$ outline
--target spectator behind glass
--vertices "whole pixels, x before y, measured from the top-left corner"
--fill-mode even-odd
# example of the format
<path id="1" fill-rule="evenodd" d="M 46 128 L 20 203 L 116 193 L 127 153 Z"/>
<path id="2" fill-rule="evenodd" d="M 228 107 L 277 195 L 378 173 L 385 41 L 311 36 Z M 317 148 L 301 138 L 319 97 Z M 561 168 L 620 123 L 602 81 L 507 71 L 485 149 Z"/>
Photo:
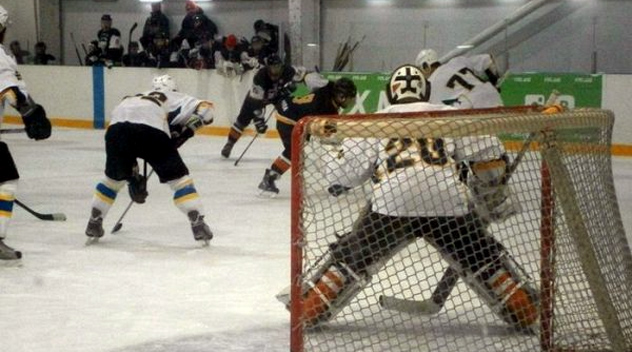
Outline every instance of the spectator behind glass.
<path id="1" fill-rule="evenodd" d="M 129 43 L 128 53 L 123 55 L 122 62 L 123 66 L 130 67 L 146 67 L 149 65 L 147 53 L 143 51 L 144 52 L 139 52 L 139 43 L 135 41 Z"/>
<path id="2" fill-rule="evenodd" d="M 264 21 L 260 19 L 255 21 L 253 26 L 255 34 L 263 39 L 264 45 L 268 47 L 270 52 L 278 54 L 279 50 L 279 28 L 275 25 Z"/>
<path id="3" fill-rule="evenodd" d="M 216 67 L 215 62 L 215 58 L 214 53 L 220 49 L 221 44 L 216 42 L 213 38 L 202 38 L 194 48 L 189 51 L 188 55 L 189 59 L 187 65 L 187 67 L 193 68 L 198 70 L 203 69 L 213 69 Z"/>
<path id="4" fill-rule="evenodd" d="M 171 36 L 169 19 L 162 11 L 161 2 L 151 3 L 151 11 L 150 15 L 146 20 L 143 28 L 143 32 L 141 37 L 139 41 L 144 48 L 146 48 L 153 42 L 153 38 L 159 33 L 165 33 L 169 37 Z"/>
<path id="5" fill-rule="evenodd" d="M 202 37 L 209 38 L 215 38 L 218 32 L 217 25 L 206 16 L 201 8 L 193 1 L 187 0 L 185 6 L 186 12 L 187 12 L 182 22 L 180 31 L 174 39 L 178 46 L 182 45 L 185 39 L 188 43 L 189 47 L 194 47 Z"/>
<path id="6" fill-rule="evenodd" d="M 223 45 L 219 50 L 215 52 L 214 57 L 217 70 L 218 73 L 227 77 L 232 77 L 236 75 L 240 75 L 245 71 L 241 63 L 241 54 L 244 50 L 239 44 L 236 36 L 230 33 L 224 40 Z"/>
<path id="7" fill-rule="evenodd" d="M 99 47 L 99 42 L 96 40 L 92 40 L 88 46 L 88 52 L 86 56 L 84 61 L 87 66 L 103 66 L 105 65 L 103 57 L 103 53 Z"/>
<path id="8" fill-rule="evenodd" d="M 30 52 L 21 49 L 21 46 L 18 40 L 10 42 L 10 50 L 12 55 L 15 59 L 18 65 L 19 64 L 24 64 L 29 63 L 30 59 Z"/>
<path id="9" fill-rule="evenodd" d="M 101 28 L 98 32 L 97 36 L 98 40 L 98 46 L 102 53 L 102 58 L 104 59 L 106 66 L 116 65 L 120 65 L 123 52 L 123 48 L 121 44 L 121 34 L 119 30 L 112 27 L 112 17 L 108 14 L 104 14 L 101 18 Z"/>
<path id="10" fill-rule="evenodd" d="M 172 51 L 170 47 L 169 39 L 166 33 L 159 33 L 154 37 L 153 42 L 150 46 L 148 50 L 148 66 L 152 67 L 163 68 L 167 68 L 172 67 L 171 61 Z"/>
<path id="11" fill-rule="evenodd" d="M 261 66 L 265 65 L 265 58 L 272 54 L 271 50 L 265 45 L 261 37 L 254 35 L 251 39 L 248 49 L 241 52 L 241 61 L 245 71 L 246 70 L 256 69 Z"/>
<path id="12" fill-rule="evenodd" d="M 34 55 L 33 63 L 36 65 L 48 65 L 50 61 L 55 61 L 56 59 L 54 56 L 46 52 L 47 48 L 45 43 L 43 42 L 39 42 L 37 43 L 36 43 L 34 48 L 35 52 L 35 57 Z"/>

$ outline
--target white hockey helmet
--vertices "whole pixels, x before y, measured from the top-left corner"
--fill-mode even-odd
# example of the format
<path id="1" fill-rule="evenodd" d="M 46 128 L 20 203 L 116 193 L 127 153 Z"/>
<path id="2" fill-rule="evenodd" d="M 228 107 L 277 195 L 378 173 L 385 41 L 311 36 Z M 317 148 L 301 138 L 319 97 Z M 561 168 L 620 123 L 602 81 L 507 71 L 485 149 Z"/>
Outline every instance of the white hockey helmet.
<path id="1" fill-rule="evenodd" d="M 411 64 L 405 64 L 394 70 L 389 80 L 387 87 L 387 98 L 391 104 L 397 104 L 413 102 L 424 102 L 428 101 L 428 85 L 424 76 L 420 69 L 416 66 Z"/>
<path id="2" fill-rule="evenodd" d="M 424 49 L 419 52 L 416 58 L 415 63 L 422 71 L 426 71 L 430 69 L 433 64 L 438 62 L 438 56 L 436 52 L 432 49 Z"/>
<path id="3" fill-rule="evenodd" d="M 4 7 L 0 5 L 0 31 L 4 30 L 7 26 L 9 21 L 9 16 L 7 11 Z"/>
<path id="4" fill-rule="evenodd" d="M 153 78 L 153 90 L 161 92 L 173 91 L 177 91 L 177 86 L 175 80 L 169 75 L 167 74 L 159 76 Z"/>

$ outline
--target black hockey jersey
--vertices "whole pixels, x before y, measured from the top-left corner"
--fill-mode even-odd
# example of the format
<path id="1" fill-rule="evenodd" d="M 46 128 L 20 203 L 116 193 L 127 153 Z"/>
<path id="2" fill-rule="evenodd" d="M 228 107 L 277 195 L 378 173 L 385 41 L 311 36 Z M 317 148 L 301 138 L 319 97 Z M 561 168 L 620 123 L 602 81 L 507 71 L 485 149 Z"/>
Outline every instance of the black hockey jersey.
<path id="1" fill-rule="evenodd" d="M 317 89 L 311 93 L 298 97 L 289 97 L 276 104 L 277 114 L 277 121 L 287 124 L 293 125 L 302 118 L 306 116 L 321 115 L 333 115 L 338 114 L 339 107 L 335 104 L 333 90 L 334 86 L 334 82 L 330 82 L 323 87 Z"/>
<path id="2" fill-rule="evenodd" d="M 260 69 L 255 75 L 253 79 L 253 85 L 249 93 L 249 96 L 254 99 L 264 101 L 265 103 L 274 102 L 279 99 L 279 93 L 284 93 L 283 90 L 293 83 L 297 83 L 302 81 L 305 75 L 305 71 L 304 69 L 284 64 L 282 73 L 278 80 L 273 80 L 270 76 L 267 68 Z"/>

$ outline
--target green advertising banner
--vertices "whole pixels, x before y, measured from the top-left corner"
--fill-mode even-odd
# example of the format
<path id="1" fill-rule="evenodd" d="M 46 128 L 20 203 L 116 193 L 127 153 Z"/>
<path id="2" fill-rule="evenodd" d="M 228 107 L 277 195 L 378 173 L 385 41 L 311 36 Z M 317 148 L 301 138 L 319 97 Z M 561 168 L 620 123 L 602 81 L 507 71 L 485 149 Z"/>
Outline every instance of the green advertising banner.
<path id="1" fill-rule="evenodd" d="M 505 106 L 512 106 L 538 104 L 544 104 L 553 90 L 557 90 L 560 94 L 558 102 L 569 108 L 582 107 L 601 107 L 602 87 L 602 75 L 592 75 L 556 73 L 551 74 L 537 73 L 519 73 L 508 75 L 501 87 L 501 95 Z M 358 96 L 355 105 L 344 112 L 348 114 L 358 114 L 371 113 L 388 106 L 385 90 L 385 85 L 390 75 L 386 73 L 322 73 L 327 79 L 335 80 L 344 76 L 354 81 L 358 89 Z M 307 88 L 301 85 L 294 95 L 301 95 L 307 93 Z"/>
<path id="2" fill-rule="evenodd" d="M 553 90 L 557 90 L 560 95 L 558 99 L 559 103 L 569 108 L 582 107 L 601 107 L 602 87 L 602 75 L 597 75 L 529 73 L 521 73 L 519 74 L 510 74 L 508 78 L 503 82 L 501 89 L 501 94 L 505 106 L 509 106 L 530 105 L 535 103 L 543 105 Z"/>

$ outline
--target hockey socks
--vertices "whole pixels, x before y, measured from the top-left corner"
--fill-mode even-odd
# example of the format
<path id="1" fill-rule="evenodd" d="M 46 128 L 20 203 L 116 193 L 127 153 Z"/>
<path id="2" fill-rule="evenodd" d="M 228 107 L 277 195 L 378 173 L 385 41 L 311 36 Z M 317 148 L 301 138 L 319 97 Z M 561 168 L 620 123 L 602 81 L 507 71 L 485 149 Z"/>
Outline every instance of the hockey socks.
<path id="1" fill-rule="evenodd" d="M 283 156 L 278 156 L 273 163 L 270 169 L 275 172 L 279 175 L 279 177 L 283 174 L 290 168 L 291 164 L 290 160 L 289 160 Z"/>
<path id="2" fill-rule="evenodd" d="M 243 128 L 235 124 L 231 127 L 228 137 L 228 139 L 221 151 L 221 155 L 225 158 L 229 157 L 234 146 L 237 141 L 239 140 L 243 133 Z"/>
<path id="3" fill-rule="evenodd" d="M 16 180 L 0 183 L 0 239 L 4 238 L 7 233 L 10 220 L 12 218 L 12 214 L 17 186 L 18 181 Z"/>
<path id="4" fill-rule="evenodd" d="M 109 210 L 113 204 L 120 189 L 125 185 L 126 181 L 116 181 L 107 177 L 104 180 L 97 184 L 93 198 L 92 205 L 92 209 L 99 209 L 101 218 L 105 218 Z"/>

